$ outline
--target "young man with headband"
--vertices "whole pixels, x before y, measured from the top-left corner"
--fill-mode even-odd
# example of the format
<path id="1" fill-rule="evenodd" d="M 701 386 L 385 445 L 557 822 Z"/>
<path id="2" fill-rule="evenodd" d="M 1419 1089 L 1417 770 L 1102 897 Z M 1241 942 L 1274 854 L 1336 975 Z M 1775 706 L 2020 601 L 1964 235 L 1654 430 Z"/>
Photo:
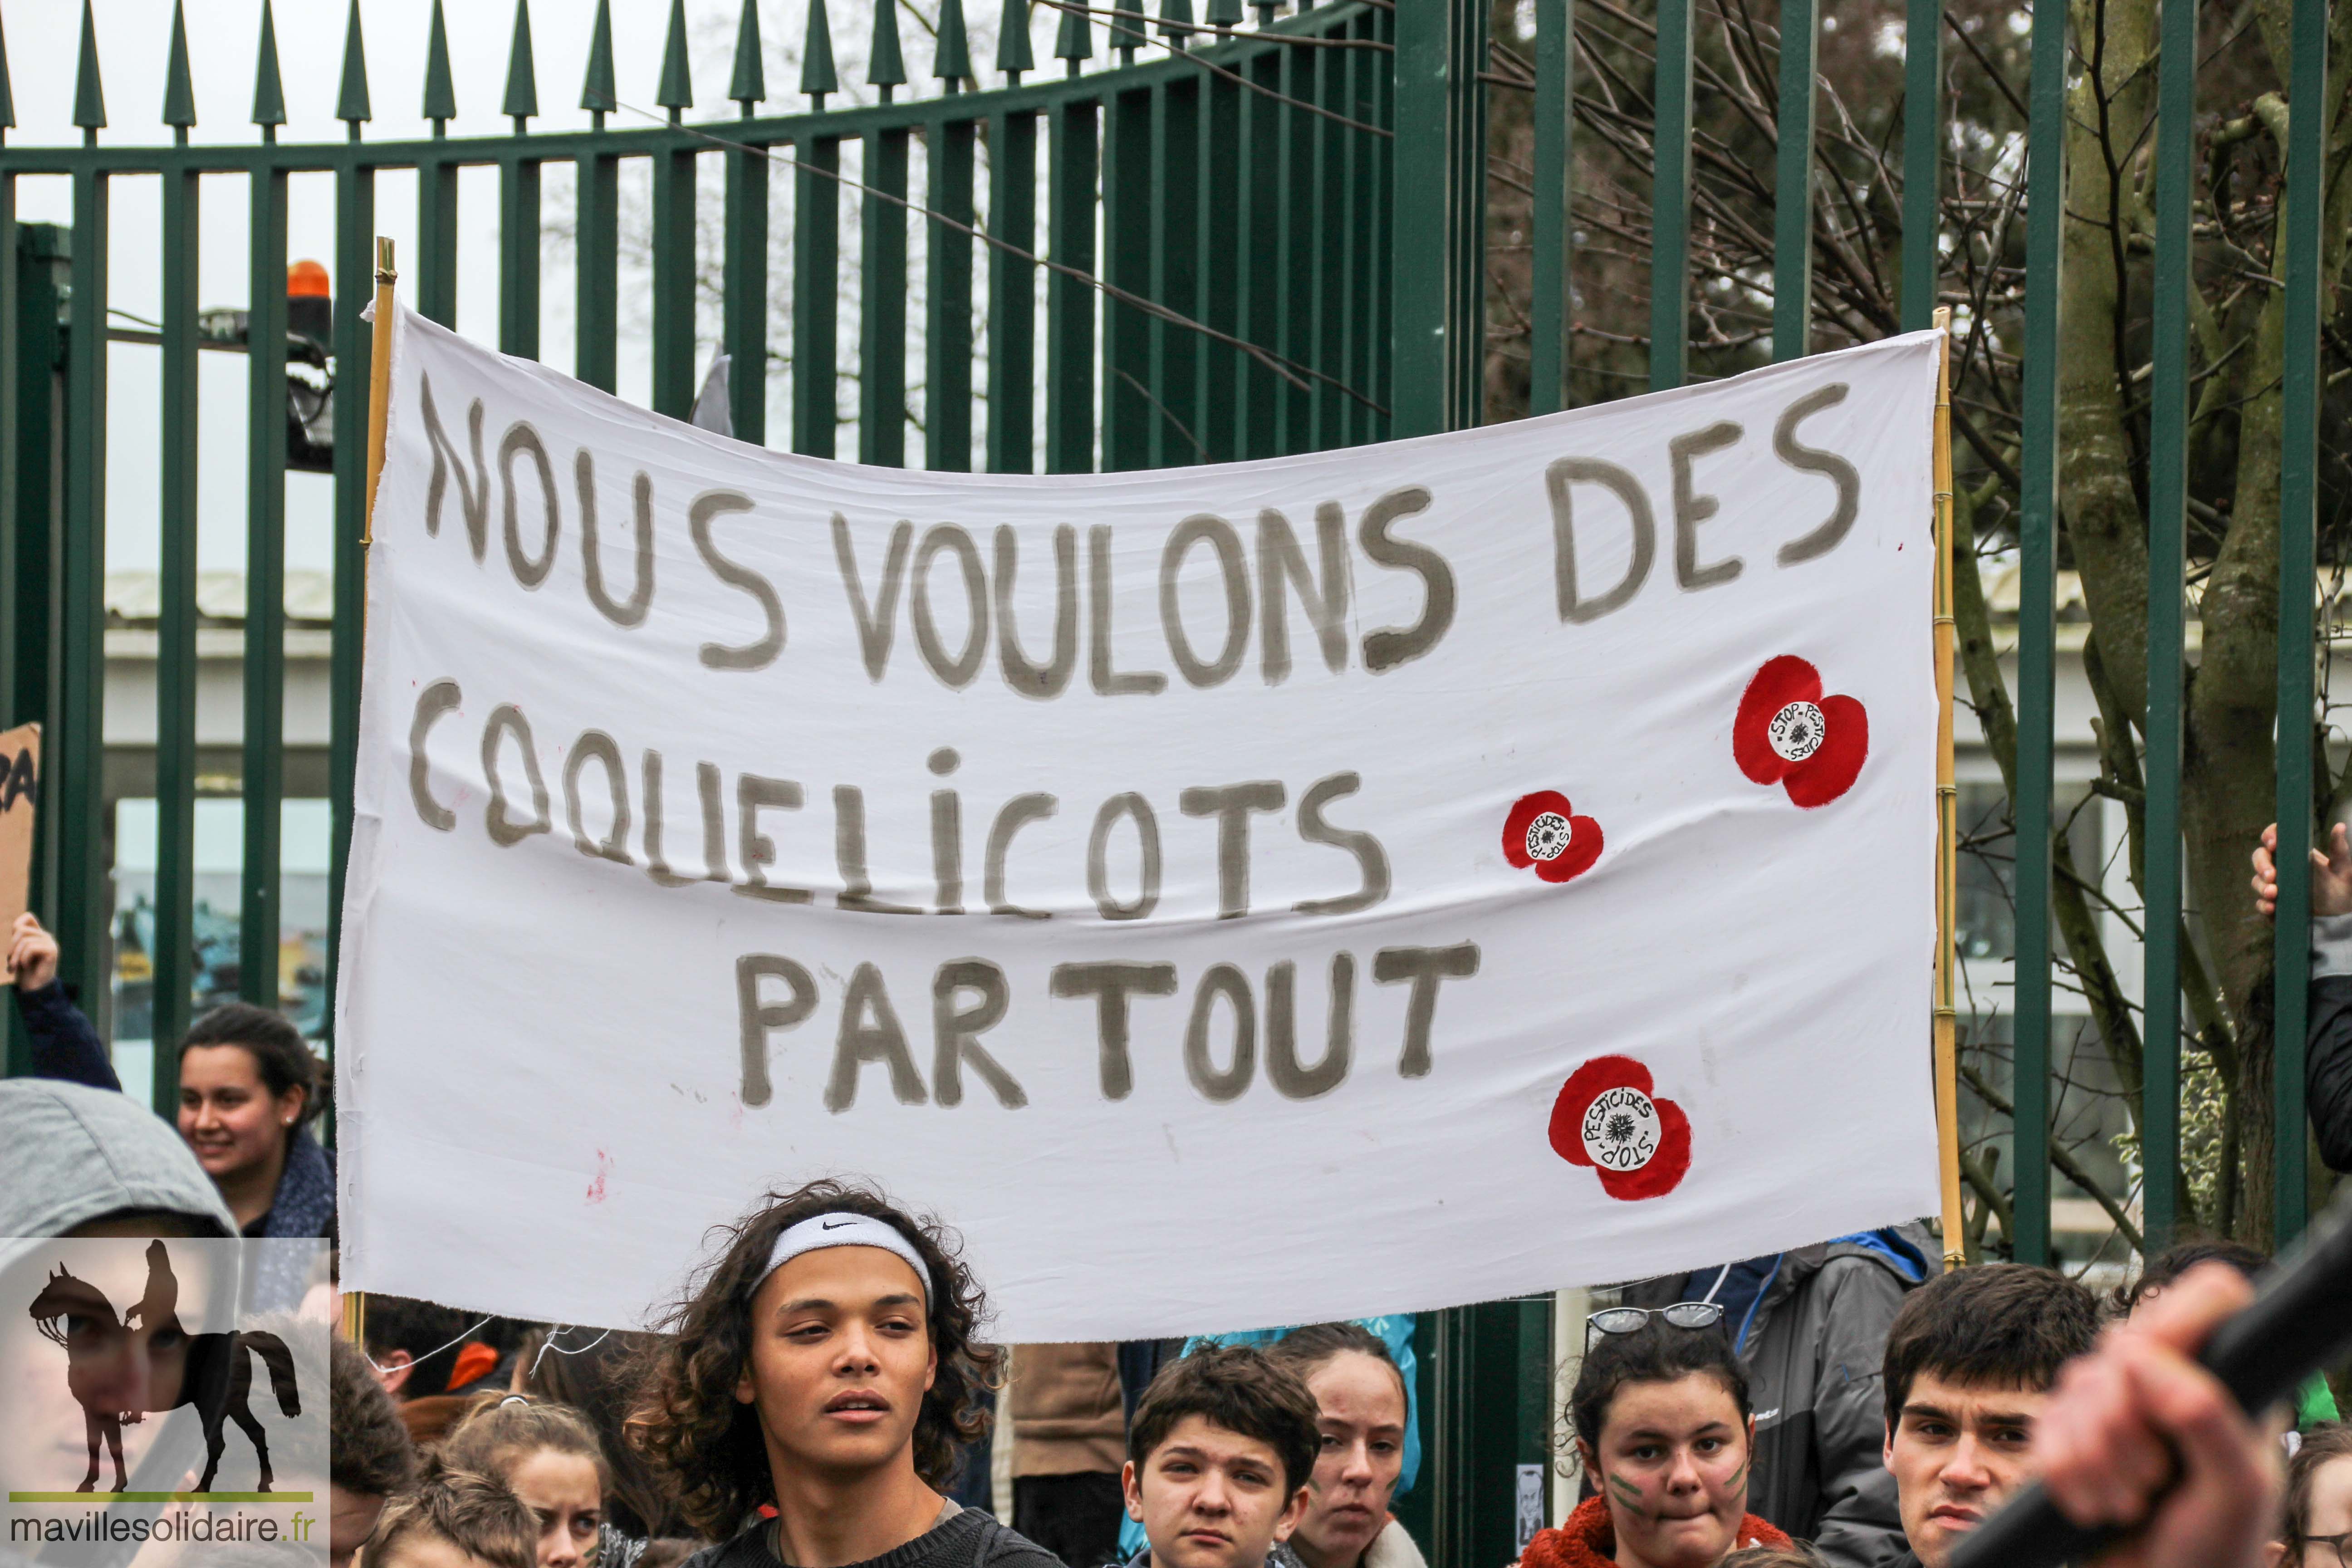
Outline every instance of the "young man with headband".
<path id="1" fill-rule="evenodd" d="M 1001 1352 L 974 1340 L 985 1299 L 940 1226 L 908 1215 L 864 1184 L 825 1179 L 769 1198 L 737 1226 L 719 1260 L 672 1311 L 632 1433 L 696 1531 L 720 1543 L 689 1560 L 695 1568 L 1058 1568 L 1057 1560 L 983 1512 L 961 1509 L 945 1496 L 959 1447 L 986 1431 L 991 1413 L 982 1401 Z"/>

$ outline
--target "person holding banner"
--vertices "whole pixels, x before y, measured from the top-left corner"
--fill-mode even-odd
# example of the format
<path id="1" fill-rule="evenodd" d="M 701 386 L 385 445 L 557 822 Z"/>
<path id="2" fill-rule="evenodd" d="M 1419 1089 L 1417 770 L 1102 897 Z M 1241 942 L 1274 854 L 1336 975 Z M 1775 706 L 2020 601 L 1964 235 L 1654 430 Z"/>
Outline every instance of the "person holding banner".
<path id="1" fill-rule="evenodd" d="M 888 1560 L 877 1568 L 1059 1568 L 1058 1560 L 982 1511 L 961 1508 L 944 1496 L 960 1443 L 977 1437 L 990 1418 L 980 1396 L 992 1381 L 1001 1353 L 976 1340 L 986 1299 L 942 1226 L 916 1218 L 863 1184 L 827 1179 L 769 1197 L 735 1226 L 721 1255 L 669 1311 L 632 1428 L 658 1477 L 676 1495 L 687 1523 L 719 1544 L 688 1559 L 692 1568 L 841 1568 Z"/>
<path id="2" fill-rule="evenodd" d="M 1580 1463 L 1599 1489 L 1559 1527 L 1538 1531 L 1519 1560 L 1523 1568 L 1717 1568 L 1732 1551 L 1750 1545 L 1788 1546 L 1788 1535 L 1747 1510 L 1755 1432 L 1748 1381 L 1721 1329 L 1721 1308 L 1711 1302 L 1682 1302 L 1657 1310 L 1620 1306 L 1595 1313 L 1588 1321 L 1588 1345 L 1570 1403 Z"/>

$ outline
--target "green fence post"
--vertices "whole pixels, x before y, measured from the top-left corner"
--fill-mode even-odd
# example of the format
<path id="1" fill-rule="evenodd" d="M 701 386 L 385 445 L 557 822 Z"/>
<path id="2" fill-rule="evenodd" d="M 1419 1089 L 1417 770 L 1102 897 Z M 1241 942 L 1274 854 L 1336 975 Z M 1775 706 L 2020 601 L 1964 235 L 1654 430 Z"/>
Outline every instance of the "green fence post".
<path id="1" fill-rule="evenodd" d="M 184 163 L 163 174 L 161 422 L 158 446 L 160 560 L 156 703 L 157 864 L 151 990 L 151 1036 L 154 1043 L 152 1104 L 159 1115 L 174 1116 L 177 1099 L 177 1043 L 190 1017 L 192 994 L 197 606 L 199 395 L 196 340 L 200 178 L 193 163 Z"/>
<path id="2" fill-rule="evenodd" d="M 2179 1130 L 2180 1010 L 2179 932 L 2181 895 L 2180 791 L 2189 379 L 2189 304 L 2192 278 L 2191 201 L 2198 0 L 2165 0 L 2156 141 L 2157 235 L 2152 294 L 2153 379 L 2150 404 L 2144 864 L 2144 1075 L 2139 1131 L 2143 1161 L 2143 1232 L 2145 1250 L 2153 1253 L 2167 1245 L 2176 1226 Z"/>
<path id="3" fill-rule="evenodd" d="M 987 231 L 1004 244 L 990 247 L 988 261 L 988 324 L 986 470 L 1027 473 L 1034 469 L 1034 263 L 1013 253 L 1035 249 L 1035 185 L 1038 115 L 1013 110 L 995 116 L 989 124 L 990 196 Z M 1008 41 L 1018 42 L 1020 35 L 1007 33 Z"/>
<path id="4" fill-rule="evenodd" d="M 1095 291 L 1080 279 L 1056 270 L 1046 280 L 1045 470 L 1050 473 L 1087 472 L 1095 468 L 1096 369 Z M 1098 167 L 1099 105 L 1091 100 L 1063 100 L 1049 110 L 1049 215 L 1051 258 L 1088 276 L 1097 273 L 1096 208 Z M 1081 56 L 1070 56 L 1073 74 Z"/>
<path id="5" fill-rule="evenodd" d="M 906 463 L 907 394 L 907 291 L 909 215 L 906 204 L 910 172 L 910 134 L 904 128 L 869 131 L 864 140 L 864 180 L 873 189 L 861 195 L 862 295 L 860 313 L 859 461 L 898 468 Z"/>
<path id="6" fill-rule="evenodd" d="M 541 216 L 541 161 L 509 152 L 499 160 L 500 188 L 500 227 L 499 351 L 504 353 L 531 359 L 538 358 L 540 331 Z M 509 116 L 518 142 L 529 133 L 528 120 L 539 114 L 528 0 L 517 0 L 507 82 L 500 111 Z"/>
<path id="7" fill-rule="evenodd" d="M 2284 194 L 2284 319 L 2280 512 L 2276 806 L 2279 887 L 2273 959 L 2274 1240 L 2283 1247 L 2305 1228 L 2308 1205 L 2308 1132 L 2305 1100 L 2308 964 L 2308 847 L 2314 816 L 2315 522 L 2317 504 L 2317 420 L 2321 392 L 2323 167 L 2327 136 L 2327 0 L 2294 0 L 2289 87 L 2290 115 Z"/>
<path id="8" fill-rule="evenodd" d="M 934 470 L 969 471 L 972 466 L 971 430 L 972 281 L 975 243 L 967 230 L 934 221 L 926 226 L 927 311 L 925 342 L 925 465 Z M 944 218 L 967 226 L 973 225 L 976 157 L 975 122 L 966 119 L 944 119 L 928 126 L 929 205 Z"/>
<path id="9" fill-rule="evenodd" d="M 2013 1016 L 2015 1060 L 2013 1098 L 2015 1254 L 2019 1261 L 2044 1265 L 2050 1260 L 2050 916 L 2055 623 L 2058 310 L 2064 176 L 2066 9 L 2042 5 L 2033 14 L 2027 165 L 2027 278 L 2021 399 L 2021 420 L 2017 772 Z"/>
<path id="10" fill-rule="evenodd" d="M 280 852 L 284 755 L 284 533 L 287 436 L 287 175 L 274 161 L 250 176 L 247 591 L 243 653 L 243 846 L 239 953 L 239 994 L 246 1000 L 271 1009 L 279 1005 Z"/>
<path id="11" fill-rule="evenodd" d="M 1531 265 L 1529 413 L 1540 415 L 1568 406 L 1567 375 L 1571 360 L 1571 276 L 1570 178 L 1572 146 L 1572 85 L 1575 0 L 1535 0 L 1536 21 Z"/>
<path id="12" fill-rule="evenodd" d="M 34 906 L 54 914 L 58 838 L 54 751 L 56 740 L 50 606 L 59 475 L 57 444 L 62 431 L 59 378 L 64 347 L 58 315 L 70 268 L 71 233 L 58 225 L 10 223 L 7 293 L 0 301 L 0 606 L 8 617 L 0 642 L 0 696 L 7 725 L 43 721 L 48 747 L 44 764 L 33 884 Z M 29 1040 L 15 1007 L 8 1007 L 6 1071 L 11 1077 L 32 1071 Z M 14 175 L 0 180 L 13 205 Z"/>
<path id="13" fill-rule="evenodd" d="M 794 179 L 793 323 L 793 451 L 825 457 L 834 456 L 838 418 L 836 362 L 838 348 L 839 182 L 826 175 L 840 171 L 840 142 L 836 136 L 807 136 L 794 144 L 798 165 Z"/>
<path id="14" fill-rule="evenodd" d="M 1816 54 L 1818 26 L 1814 0 L 1782 0 L 1780 10 L 1777 164 L 1774 200 L 1774 261 L 1772 354 L 1776 362 L 1801 357 L 1810 352 L 1811 260 L 1811 184 L 1815 145 Z"/>
<path id="15" fill-rule="evenodd" d="M 1654 91 L 1654 172 L 1653 175 L 1649 389 L 1654 391 L 1682 386 L 1687 373 L 1688 334 L 1688 238 L 1692 131 L 1693 30 L 1695 0 L 1658 0 L 1657 48 Z"/>
<path id="16" fill-rule="evenodd" d="M 1900 321 L 1906 331 L 1931 328 L 1939 283 L 1942 44 L 1943 0 L 1908 0 L 1906 33 L 1906 89 Z"/>
<path id="17" fill-rule="evenodd" d="M 1398 8 L 1394 21 L 1395 124 L 1423 128 L 1424 133 L 1400 137 L 1391 152 L 1393 434 L 1401 437 L 1452 428 L 1460 401 L 1449 384 L 1459 358 L 1454 342 L 1466 329 L 1456 314 L 1462 292 L 1452 277 L 1461 259 L 1461 212 L 1474 198 L 1459 187 L 1461 163 L 1453 143 L 1461 127 L 1457 102 L 1474 89 L 1480 60 L 1460 58 L 1455 51 L 1474 0 L 1427 0 Z"/>
<path id="18" fill-rule="evenodd" d="M 1121 93 L 1107 98 L 1103 109 L 1101 163 L 1103 268 L 1106 280 L 1125 292 L 1153 298 L 1152 262 L 1158 250 L 1153 218 L 1168 197 L 1155 178 L 1153 93 Z M 1151 467 L 1159 416 L 1151 403 L 1158 395 L 1152 371 L 1152 319 L 1135 307 L 1107 296 L 1103 302 L 1102 468 L 1107 472 Z"/>
<path id="19" fill-rule="evenodd" d="M 599 0 L 580 106 L 592 113 L 590 142 L 575 163 L 576 269 L 575 300 L 575 376 L 587 384 L 610 393 L 616 387 L 617 334 L 618 160 L 597 150 L 606 114 L 617 110 L 610 21 L 610 0 Z"/>

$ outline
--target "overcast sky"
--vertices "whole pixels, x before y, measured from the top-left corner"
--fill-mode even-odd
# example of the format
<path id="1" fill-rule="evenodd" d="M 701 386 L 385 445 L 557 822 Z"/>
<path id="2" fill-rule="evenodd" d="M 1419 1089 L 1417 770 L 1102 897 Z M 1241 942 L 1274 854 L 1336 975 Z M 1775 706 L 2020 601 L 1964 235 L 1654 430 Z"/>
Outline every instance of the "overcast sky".
<path id="1" fill-rule="evenodd" d="M 109 570 L 153 570 L 157 564 L 157 351 L 118 343 L 110 353 Z M 7 137 L 12 146 L 78 142 L 72 120 L 81 6 L 73 0 L 0 0 L 17 126 Z M 245 524 L 245 363 L 240 356 L 201 353 L 200 555 L 204 570 L 242 570 Z M 102 144 L 169 142 L 161 121 L 173 0 L 94 0 L 108 120 Z M 198 142 L 248 142 L 262 0 L 186 0 Z M 274 12 L 289 119 L 281 141 L 342 140 L 345 128 L 335 118 L 349 0 L 278 0 Z M 362 0 L 375 140 L 427 135 L 421 105 L 431 0 Z M 498 134 L 514 14 L 512 0 L 455 0 L 445 8 L 458 109 L 451 136 Z M 585 127 L 580 97 L 596 0 L 535 0 L 530 8 L 541 130 Z M 110 305 L 145 318 L 159 313 L 160 185 L 152 176 L 113 181 Z M 497 173 L 484 168 L 461 176 L 459 330 L 486 342 L 496 341 Z M 199 275 L 203 305 L 244 307 L 248 292 L 245 181 L 226 175 L 204 181 Z M 652 110 L 671 0 L 611 0 L 618 98 Z M 698 117 L 731 117 L 727 88 L 740 0 L 687 0 Z M 289 568 L 323 570 L 331 563 L 331 482 L 323 476 L 289 477 Z M 794 88 L 807 0 L 761 0 L 772 114 L 806 106 Z M 324 174 L 289 181 L 289 257 L 333 261 L 333 185 Z M 873 0 L 830 0 L 829 12 L 845 97 L 860 101 Z M 571 368 L 572 261 L 557 246 L 543 274 L 542 355 Z M 415 179 L 403 173 L 378 178 L 378 231 L 394 237 L 406 272 L 415 233 Z M 935 0 L 899 0 L 907 66 L 927 96 Z M 61 178 L 20 179 L 19 219 L 70 223 L 70 191 Z M 967 0 L 975 60 L 992 62 L 999 0 Z M 648 379 L 641 337 L 624 331 L 620 391 L 643 402 Z M 570 209 L 570 170 L 551 165 L 546 176 L 548 216 L 558 220 Z M 1039 58 L 1050 58 L 1053 11 L 1032 22 Z"/>

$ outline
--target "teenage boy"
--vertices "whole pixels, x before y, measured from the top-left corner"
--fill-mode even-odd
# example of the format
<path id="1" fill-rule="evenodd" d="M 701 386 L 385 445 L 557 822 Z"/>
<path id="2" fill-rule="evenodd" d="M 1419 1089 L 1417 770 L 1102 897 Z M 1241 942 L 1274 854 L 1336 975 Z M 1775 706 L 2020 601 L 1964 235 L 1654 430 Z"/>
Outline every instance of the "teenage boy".
<path id="1" fill-rule="evenodd" d="M 988 1430 L 987 1394 L 1001 1354 L 974 1338 L 985 1299 L 940 1226 L 906 1214 L 865 1184 L 826 1180 L 768 1198 L 735 1229 L 721 1257 L 675 1308 L 631 1431 L 694 1531 L 719 1543 L 691 1558 L 692 1568 L 1061 1568 L 1056 1559 L 980 1510 L 961 1509 L 946 1496 L 961 1449 Z"/>
<path id="2" fill-rule="evenodd" d="M 2100 1311 L 2089 1290 L 2052 1270 L 2006 1263 L 1963 1269 L 1933 1279 L 1907 1296 L 1888 1332 L 1884 1377 L 1886 1430 L 1884 1461 L 1898 1485 L 1900 1515 L 1910 1550 L 1889 1568 L 1945 1568 L 1959 1538 L 1989 1518 L 2007 1497 L 2039 1473 L 2034 1445 L 2036 1425 L 2063 1363 L 2092 1350 L 2100 1328 Z"/>
<path id="3" fill-rule="evenodd" d="M 1321 1438 L 1317 1402 L 1296 1374 L 1273 1363 L 1255 1346 L 1205 1346 L 1162 1369 L 1137 1405 L 1121 1479 L 1127 1513 L 1144 1527 L 1148 1545 L 1129 1568 L 1261 1568 L 1303 1518 Z"/>
<path id="4" fill-rule="evenodd" d="M 366 1548 L 366 1568 L 535 1568 L 539 1527 L 536 1514 L 502 1483 L 473 1472 L 436 1469 L 414 1491 L 395 1500 L 384 1511 L 373 1543 Z"/>

